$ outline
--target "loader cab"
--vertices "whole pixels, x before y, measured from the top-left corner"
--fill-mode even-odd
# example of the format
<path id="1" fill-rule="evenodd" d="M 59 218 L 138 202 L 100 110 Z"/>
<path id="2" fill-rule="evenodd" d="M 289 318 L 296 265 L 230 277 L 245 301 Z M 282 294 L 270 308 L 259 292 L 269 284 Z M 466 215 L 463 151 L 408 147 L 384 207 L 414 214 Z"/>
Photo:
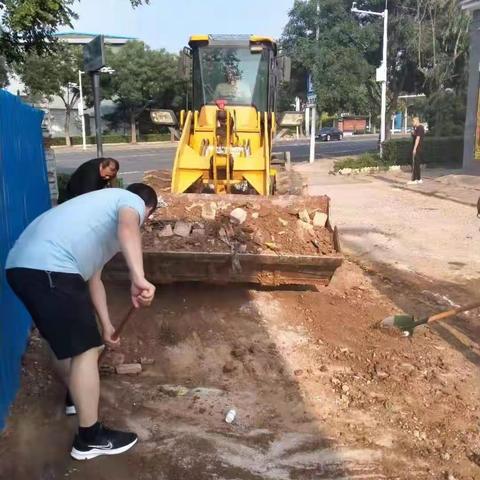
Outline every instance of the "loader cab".
<path id="1" fill-rule="evenodd" d="M 208 193 L 223 194 L 228 193 L 270 195 L 275 192 L 276 172 L 271 166 L 271 156 L 273 140 L 277 125 L 275 111 L 278 88 L 281 82 L 290 80 L 290 63 L 287 57 L 278 56 L 276 43 L 268 37 L 243 35 L 195 35 L 190 38 L 189 45 L 180 55 L 179 72 L 184 79 L 192 82 L 192 109 L 180 112 L 179 126 L 181 135 L 174 163 L 171 188 L 173 193 Z M 170 110 L 151 111 L 152 122 L 161 125 L 177 125 L 176 117 Z"/>
<path id="2" fill-rule="evenodd" d="M 209 36 L 205 38 L 192 37 L 190 43 L 193 71 L 193 104 L 194 110 L 200 111 L 204 106 L 215 105 L 254 107 L 257 112 L 271 112 L 275 110 L 277 84 L 276 45 L 271 39 L 258 37 L 242 36 L 227 37 L 223 36 Z"/>

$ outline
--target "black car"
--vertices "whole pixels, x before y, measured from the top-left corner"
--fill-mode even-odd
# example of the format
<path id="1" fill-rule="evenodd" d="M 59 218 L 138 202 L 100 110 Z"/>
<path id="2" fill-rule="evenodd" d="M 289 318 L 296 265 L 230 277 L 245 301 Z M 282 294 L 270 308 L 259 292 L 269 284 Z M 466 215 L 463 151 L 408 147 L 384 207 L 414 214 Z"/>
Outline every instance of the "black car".
<path id="1" fill-rule="evenodd" d="M 325 127 L 321 129 L 316 137 L 317 140 L 325 141 L 336 140 L 342 140 L 343 138 L 343 132 L 333 127 Z"/>

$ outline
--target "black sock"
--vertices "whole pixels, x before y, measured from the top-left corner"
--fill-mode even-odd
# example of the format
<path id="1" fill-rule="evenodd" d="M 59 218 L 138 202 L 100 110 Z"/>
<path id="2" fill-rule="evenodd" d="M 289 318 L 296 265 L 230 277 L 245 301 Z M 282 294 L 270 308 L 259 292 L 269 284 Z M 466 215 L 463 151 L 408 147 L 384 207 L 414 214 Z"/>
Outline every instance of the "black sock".
<path id="1" fill-rule="evenodd" d="M 94 441 L 96 437 L 100 427 L 100 423 L 97 421 L 96 423 L 89 427 L 79 427 L 79 435 L 81 439 L 85 442 L 92 442 Z"/>
<path id="2" fill-rule="evenodd" d="M 74 403 L 69 391 L 68 389 L 67 391 L 65 401 L 66 406 L 74 406 Z"/>

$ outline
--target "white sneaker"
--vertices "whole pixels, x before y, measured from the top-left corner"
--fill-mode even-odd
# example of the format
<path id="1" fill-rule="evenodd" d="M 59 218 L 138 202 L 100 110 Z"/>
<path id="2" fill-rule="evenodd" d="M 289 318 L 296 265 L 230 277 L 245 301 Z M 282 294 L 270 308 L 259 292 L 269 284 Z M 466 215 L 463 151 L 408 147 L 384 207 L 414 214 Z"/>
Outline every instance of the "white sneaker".
<path id="1" fill-rule="evenodd" d="M 419 184 L 423 184 L 423 180 L 419 179 L 421 180 L 417 180 L 416 183 Z"/>
<path id="2" fill-rule="evenodd" d="M 66 416 L 72 416 L 77 414 L 77 413 L 75 405 L 66 405 L 65 408 L 65 412 Z"/>

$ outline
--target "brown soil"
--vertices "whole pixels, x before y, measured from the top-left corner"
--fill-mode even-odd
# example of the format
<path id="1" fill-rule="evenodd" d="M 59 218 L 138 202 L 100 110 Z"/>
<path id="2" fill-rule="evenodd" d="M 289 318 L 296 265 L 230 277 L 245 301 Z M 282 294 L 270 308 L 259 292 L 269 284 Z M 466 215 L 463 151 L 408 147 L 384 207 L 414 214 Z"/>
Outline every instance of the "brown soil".
<path id="1" fill-rule="evenodd" d="M 152 186 L 167 205 L 165 208 L 159 208 L 145 227 L 144 246 L 146 251 L 157 251 L 224 252 L 236 251 L 242 253 L 250 253 L 275 252 L 279 254 L 324 255 L 334 255 L 333 235 L 330 229 L 322 227 L 314 227 L 311 223 L 316 212 L 328 213 L 329 197 L 288 196 L 275 198 L 271 200 L 255 196 L 231 195 L 223 197 L 207 195 L 172 195 L 167 193 L 169 179 L 168 172 L 149 172 L 144 181 Z M 186 238 L 175 235 L 163 238 L 158 234 L 169 224 L 173 229 L 178 221 L 188 223 L 193 233 Z M 239 207 L 247 212 L 247 220 L 240 225 L 230 219 L 230 212 Z M 213 207 L 215 211 L 215 220 L 205 219 L 201 211 Z M 298 214 L 304 210 L 308 211 L 310 222 L 302 222 Z"/>
<path id="2" fill-rule="evenodd" d="M 151 358 L 140 376 L 103 375 L 102 416 L 110 425 L 134 429 L 140 435 L 141 443 L 126 455 L 81 463 L 71 461 L 67 455 L 76 420 L 62 416 L 62 390 L 48 372 L 45 349 L 34 335 L 24 362 L 22 388 L 6 433 L 0 440 L 0 479 L 104 479 L 129 480 L 214 479 L 280 480 L 297 479 L 480 479 L 480 469 L 476 464 L 480 447 L 478 433 L 480 384 L 475 365 L 426 327 L 409 339 L 374 328 L 378 321 L 398 309 L 373 286 L 372 278 L 348 262 L 337 273 L 330 287 L 319 292 L 265 291 L 182 285 L 160 288 L 153 308 L 139 312 L 125 331 L 120 349 L 126 363 Z M 108 286 L 113 318 L 121 318 L 128 306 L 128 287 Z M 232 425 L 225 424 L 225 413 L 235 407 L 238 416 Z"/>

